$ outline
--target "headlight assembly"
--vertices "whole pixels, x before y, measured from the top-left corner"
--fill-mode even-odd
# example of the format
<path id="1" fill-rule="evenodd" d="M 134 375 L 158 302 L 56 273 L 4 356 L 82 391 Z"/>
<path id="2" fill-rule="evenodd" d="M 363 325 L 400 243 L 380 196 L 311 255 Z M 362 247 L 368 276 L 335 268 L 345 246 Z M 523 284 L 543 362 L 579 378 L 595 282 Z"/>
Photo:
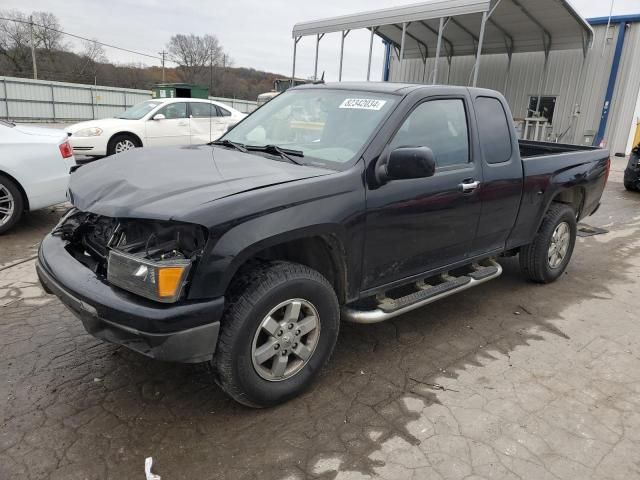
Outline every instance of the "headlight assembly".
<path id="1" fill-rule="evenodd" d="M 110 250 L 108 259 L 107 279 L 111 284 L 149 299 L 165 303 L 172 303 L 178 300 L 187 278 L 191 265 L 191 261 L 186 259 L 151 260 L 131 255 L 115 250 Z"/>
<path id="2" fill-rule="evenodd" d="M 85 128 L 78 131 L 72 134 L 72 136 L 79 137 L 85 137 L 100 136 L 103 132 L 102 128 L 96 127 L 91 127 L 89 128 Z"/>

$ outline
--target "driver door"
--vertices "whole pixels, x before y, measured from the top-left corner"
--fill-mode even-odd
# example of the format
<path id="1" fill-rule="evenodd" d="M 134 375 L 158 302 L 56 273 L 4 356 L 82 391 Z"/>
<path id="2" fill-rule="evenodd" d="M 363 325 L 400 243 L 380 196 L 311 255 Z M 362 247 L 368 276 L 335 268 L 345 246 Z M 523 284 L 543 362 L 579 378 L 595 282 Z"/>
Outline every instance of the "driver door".
<path id="1" fill-rule="evenodd" d="M 467 257 L 474 239 L 481 210 L 481 204 L 478 186 L 482 175 L 481 167 L 474 157 L 469 127 L 469 106 L 467 97 L 424 99 L 414 106 L 388 145 L 388 151 L 401 147 L 428 147 L 435 153 L 436 171 L 433 177 L 390 181 L 367 192 L 366 233 L 362 289 L 368 290 L 424 273 L 463 260 Z"/>
<path id="2" fill-rule="evenodd" d="M 168 104 L 155 113 L 152 118 L 146 121 L 146 146 L 153 146 L 184 145 L 189 145 L 191 141 L 190 136 L 190 120 L 188 116 L 187 102 L 176 102 Z M 158 114 L 162 114 L 166 118 L 158 119 L 154 119 Z"/>

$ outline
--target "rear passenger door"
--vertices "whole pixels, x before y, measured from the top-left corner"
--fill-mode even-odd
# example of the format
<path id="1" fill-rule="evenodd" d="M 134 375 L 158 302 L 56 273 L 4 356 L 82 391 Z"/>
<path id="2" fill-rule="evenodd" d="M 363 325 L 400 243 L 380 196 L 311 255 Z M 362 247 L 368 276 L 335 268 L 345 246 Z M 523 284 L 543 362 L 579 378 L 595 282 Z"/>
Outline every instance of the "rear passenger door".
<path id="1" fill-rule="evenodd" d="M 363 269 L 363 290 L 372 289 L 464 260 L 467 256 L 473 241 L 480 212 L 479 187 L 482 175 L 481 166 L 475 156 L 471 132 L 470 110 L 467 96 L 427 98 L 414 106 L 404 119 L 385 150 L 391 151 L 399 147 L 429 147 L 435 153 L 436 173 L 433 177 L 391 181 L 367 192 L 367 212 L 365 249 Z"/>
<path id="2" fill-rule="evenodd" d="M 472 250 L 475 255 L 503 249 L 506 241 L 515 223 L 520 206 L 523 187 L 523 169 L 517 142 L 511 124 L 512 120 L 509 109 L 504 100 L 497 97 L 476 94 L 473 99 L 480 149 L 483 178 L 481 192 L 482 208 L 476 236 Z"/>

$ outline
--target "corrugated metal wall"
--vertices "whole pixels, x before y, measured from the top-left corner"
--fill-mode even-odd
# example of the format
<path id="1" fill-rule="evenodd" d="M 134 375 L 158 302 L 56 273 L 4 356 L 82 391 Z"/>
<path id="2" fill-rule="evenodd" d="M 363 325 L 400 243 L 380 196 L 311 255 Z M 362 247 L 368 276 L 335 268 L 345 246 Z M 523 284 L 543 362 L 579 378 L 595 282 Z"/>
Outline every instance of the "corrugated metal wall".
<path id="1" fill-rule="evenodd" d="M 0 118 L 22 121 L 74 122 L 91 119 L 113 117 L 132 105 L 151 98 L 151 91 L 145 90 L 128 89 L 58 82 L 0 76 Z M 257 102 L 232 99 L 210 97 L 247 114 L 257 108 Z"/>
<path id="2" fill-rule="evenodd" d="M 594 26 L 595 40 L 585 59 L 578 50 L 552 51 L 549 56 L 547 76 L 543 78 L 544 56 L 542 52 L 513 54 L 509 70 L 507 55 L 484 55 L 481 59 L 478 82 L 478 86 L 501 91 L 509 102 L 515 119 L 526 118 L 530 96 L 537 96 L 540 91 L 546 96 L 557 96 L 553 124 L 548 133 L 548 139 L 569 143 L 590 143 L 598 129 L 615 47 L 619 26 L 615 24 L 610 28 L 605 42 L 606 26 Z M 614 153 L 625 151 L 633 117 L 634 108 L 640 87 L 640 23 L 633 23 L 627 28 L 624 49 L 604 140 Z M 427 59 L 426 67 L 420 59 L 404 60 L 400 69 L 396 54 L 392 53 L 390 76 L 391 81 L 418 83 L 432 83 L 435 58 Z M 438 84 L 470 85 L 474 57 L 452 57 L 450 67 L 446 58 L 439 59 Z"/>

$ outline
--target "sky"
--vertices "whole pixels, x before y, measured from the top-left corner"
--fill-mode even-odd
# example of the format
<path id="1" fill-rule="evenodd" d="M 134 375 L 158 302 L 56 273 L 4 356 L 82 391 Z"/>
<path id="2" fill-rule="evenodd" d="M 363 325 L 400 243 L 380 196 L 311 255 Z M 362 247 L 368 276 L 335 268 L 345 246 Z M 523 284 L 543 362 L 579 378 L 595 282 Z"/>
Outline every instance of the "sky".
<path id="1" fill-rule="evenodd" d="M 145 53 L 156 54 L 164 48 L 171 36 L 177 33 L 215 34 L 233 61 L 234 66 L 248 67 L 287 75 L 291 73 L 293 42 L 291 35 L 293 25 L 298 22 L 414 3 L 418 0 L 259 0 L 185 0 L 179 1 L 151 0 L 2 0 L 0 10 L 15 9 L 28 14 L 34 11 L 48 11 L 57 15 L 65 31 Z M 363 30 L 350 33 L 345 42 L 343 80 L 362 80 L 366 78 L 369 32 Z M 320 43 L 319 74 L 325 70 L 327 80 L 337 80 L 340 34 L 328 34 Z M 298 45 L 296 76 L 305 78 L 313 75 L 315 44 L 315 37 L 304 37 Z M 611 4 L 609 0 L 571 0 L 571 4 L 583 17 L 608 16 Z M 154 60 L 106 48 L 105 52 L 109 60 L 120 63 L 139 63 L 152 64 Z M 384 49 L 381 40 L 376 37 L 374 44 L 371 79 L 381 79 Z M 640 13 L 640 0 L 614 0 L 614 15 Z"/>

